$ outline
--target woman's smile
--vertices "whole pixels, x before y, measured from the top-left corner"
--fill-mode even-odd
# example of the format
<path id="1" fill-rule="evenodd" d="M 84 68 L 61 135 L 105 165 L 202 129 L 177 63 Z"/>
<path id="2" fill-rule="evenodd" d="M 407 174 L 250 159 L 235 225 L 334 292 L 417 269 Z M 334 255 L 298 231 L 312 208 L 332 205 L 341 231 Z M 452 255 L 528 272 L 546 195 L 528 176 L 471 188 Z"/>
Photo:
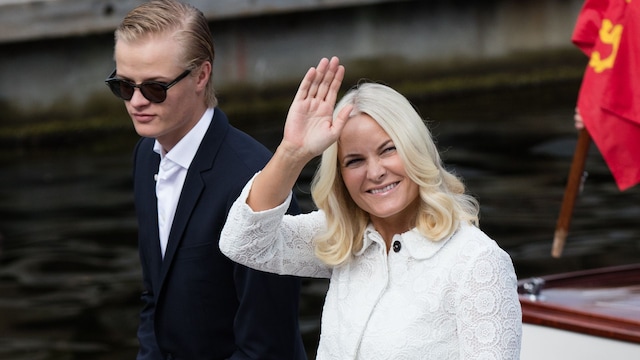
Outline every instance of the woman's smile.
<path id="1" fill-rule="evenodd" d="M 395 188 L 399 183 L 400 182 L 395 182 L 381 188 L 377 188 L 366 191 L 372 194 L 383 194 L 388 192 Z"/>

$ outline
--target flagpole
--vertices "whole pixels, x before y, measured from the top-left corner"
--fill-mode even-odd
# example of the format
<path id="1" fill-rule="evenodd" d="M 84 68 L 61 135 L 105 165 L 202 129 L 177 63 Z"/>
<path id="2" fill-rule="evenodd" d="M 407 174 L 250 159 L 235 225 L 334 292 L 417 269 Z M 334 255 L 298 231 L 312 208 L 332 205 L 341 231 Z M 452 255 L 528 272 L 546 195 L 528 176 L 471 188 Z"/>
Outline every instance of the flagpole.
<path id="1" fill-rule="evenodd" d="M 557 222 L 551 253 L 553 257 L 558 258 L 561 256 L 568 233 L 569 228 L 576 199 L 582 187 L 585 164 L 591 139 L 587 130 L 583 127 L 579 132 L 578 140 L 576 146 L 564 195 L 560 213 Z"/>

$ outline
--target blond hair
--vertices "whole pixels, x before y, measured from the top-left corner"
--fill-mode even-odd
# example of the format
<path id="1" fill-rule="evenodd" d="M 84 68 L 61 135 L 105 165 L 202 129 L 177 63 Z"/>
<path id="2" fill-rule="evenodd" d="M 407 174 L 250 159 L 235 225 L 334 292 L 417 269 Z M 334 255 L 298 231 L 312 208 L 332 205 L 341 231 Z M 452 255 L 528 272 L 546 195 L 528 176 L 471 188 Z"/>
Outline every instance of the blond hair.
<path id="1" fill-rule="evenodd" d="M 182 46 L 181 57 L 186 69 L 194 70 L 207 60 L 212 66 L 215 54 L 212 37 L 208 23 L 203 13 L 192 5 L 172 0 L 154 0 L 142 4 L 128 13 L 115 31 L 114 35 L 116 43 L 120 40 L 128 42 L 132 42 L 147 36 L 171 32 L 174 37 Z M 211 73 L 205 91 L 205 102 L 208 107 L 216 107 L 218 102 L 213 84 L 213 77 Z"/>
<path id="2" fill-rule="evenodd" d="M 459 178 L 444 168 L 436 146 L 429 130 L 418 113 L 406 98 L 390 87 L 374 83 L 362 83 L 349 91 L 338 103 L 334 112 L 335 117 L 348 103 L 354 106 L 351 115 L 366 114 L 375 120 L 389 136 L 393 142 L 404 164 L 407 176 L 419 186 L 420 205 L 416 219 L 416 227 L 421 234 L 431 241 L 439 241 L 452 235 L 462 222 L 478 225 L 479 206 L 475 198 L 465 193 L 465 186 Z M 338 142 L 323 152 L 320 164 L 312 180 L 312 196 L 318 208 L 325 212 L 327 221 L 327 230 L 314 239 L 316 255 L 324 262 L 330 265 L 339 265 L 349 260 L 351 256 L 362 248 L 364 231 L 369 222 L 369 214 L 359 208 L 351 198 L 342 179 L 338 159 Z"/>

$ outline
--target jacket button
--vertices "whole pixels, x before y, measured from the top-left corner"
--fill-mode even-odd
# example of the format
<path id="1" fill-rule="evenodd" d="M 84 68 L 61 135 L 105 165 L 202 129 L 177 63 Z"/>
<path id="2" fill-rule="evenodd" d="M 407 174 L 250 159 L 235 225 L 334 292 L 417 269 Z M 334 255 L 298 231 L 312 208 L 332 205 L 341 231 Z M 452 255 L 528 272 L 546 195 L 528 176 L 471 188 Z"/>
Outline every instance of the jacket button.
<path id="1" fill-rule="evenodd" d="M 393 248 L 394 252 L 398 253 L 401 249 L 401 244 L 398 240 L 394 241 L 392 247 L 393 245 Z"/>

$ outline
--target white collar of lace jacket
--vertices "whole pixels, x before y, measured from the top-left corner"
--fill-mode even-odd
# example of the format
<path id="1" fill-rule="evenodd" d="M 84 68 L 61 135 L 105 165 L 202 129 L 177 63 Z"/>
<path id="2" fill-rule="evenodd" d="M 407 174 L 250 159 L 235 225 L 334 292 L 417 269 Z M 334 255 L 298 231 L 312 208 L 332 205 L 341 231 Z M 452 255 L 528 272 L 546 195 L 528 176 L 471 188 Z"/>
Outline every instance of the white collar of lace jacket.
<path id="1" fill-rule="evenodd" d="M 406 249 L 410 257 L 417 259 L 427 259 L 433 256 L 460 231 L 460 228 L 470 225 L 460 225 L 459 229 L 455 231 L 452 235 L 439 241 L 433 241 L 420 234 L 416 228 L 414 228 L 404 233 L 394 236 L 394 241 L 398 240 L 402 243 L 403 249 Z M 375 229 L 370 222 L 365 230 L 362 249 L 355 253 L 355 256 L 361 256 L 366 250 L 366 249 L 374 243 L 378 243 L 382 246 L 384 246 L 384 242 L 380 234 Z"/>

